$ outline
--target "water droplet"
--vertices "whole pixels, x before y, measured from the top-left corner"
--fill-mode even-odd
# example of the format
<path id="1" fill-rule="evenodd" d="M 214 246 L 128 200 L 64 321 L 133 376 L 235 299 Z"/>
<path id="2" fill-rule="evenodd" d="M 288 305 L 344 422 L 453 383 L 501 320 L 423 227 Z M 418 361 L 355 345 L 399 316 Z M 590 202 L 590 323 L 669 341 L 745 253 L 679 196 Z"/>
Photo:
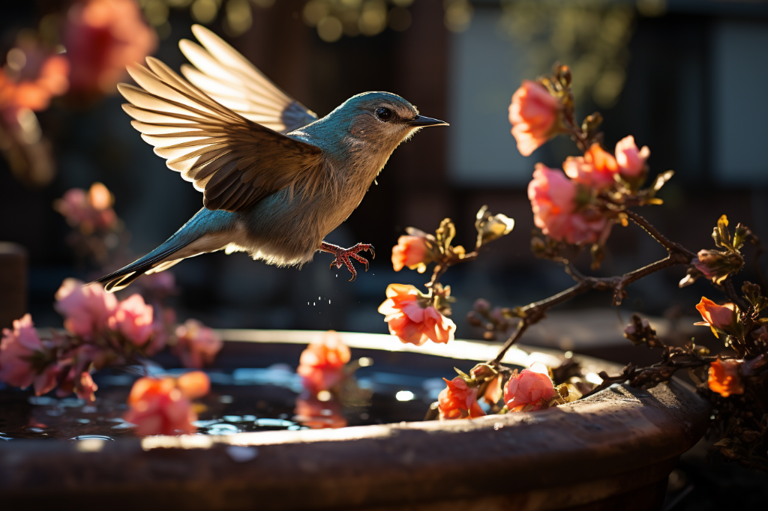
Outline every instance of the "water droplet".
<path id="1" fill-rule="evenodd" d="M 80 435 L 69 439 L 73 441 L 93 440 L 114 441 L 114 439 L 108 436 L 102 435 Z"/>
<path id="2" fill-rule="evenodd" d="M 415 399 L 415 395 L 412 391 L 402 390 L 397 392 L 395 396 L 397 400 L 402 402 L 409 401 Z"/>
<path id="3" fill-rule="evenodd" d="M 313 302 L 312 305 L 315 306 L 316 306 L 316 302 Z"/>
<path id="4" fill-rule="evenodd" d="M 77 422 L 81 424 L 86 424 L 90 423 L 90 421 L 89 419 L 81 418 L 76 420 L 78 421 Z"/>
<path id="5" fill-rule="evenodd" d="M 42 406 L 49 405 L 54 405 L 57 403 L 57 399 L 45 396 L 32 396 L 28 398 L 28 402 L 33 405 L 38 405 Z"/>
<path id="6" fill-rule="evenodd" d="M 236 434 L 240 432 L 238 428 L 232 424 L 222 423 L 217 423 L 211 425 L 207 427 L 205 432 L 210 435 L 229 435 Z"/>
<path id="7" fill-rule="evenodd" d="M 321 300 L 321 296 L 318 296 L 318 300 Z"/>
<path id="8" fill-rule="evenodd" d="M 331 300 L 329 298 L 329 306 L 331 304 Z"/>
<path id="9" fill-rule="evenodd" d="M 224 417 L 223 415 L 223 420 L 233 423 L 239 422 L 243 421 L 241 416 L 233 415 L 225 415 Z"/>

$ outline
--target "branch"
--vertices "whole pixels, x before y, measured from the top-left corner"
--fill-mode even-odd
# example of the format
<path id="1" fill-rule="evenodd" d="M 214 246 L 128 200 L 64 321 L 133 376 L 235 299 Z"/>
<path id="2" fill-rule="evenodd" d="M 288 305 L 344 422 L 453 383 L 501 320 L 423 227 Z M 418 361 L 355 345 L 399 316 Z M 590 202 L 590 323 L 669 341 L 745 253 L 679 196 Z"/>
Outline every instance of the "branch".
<path id="1" fill-rule="evenodd" d="M 689 262 L 697 257 L 696 254 L 688 250 L 679 244 L 671 241 L 662 234 L 642 216 L 626 208 L 624 212 L 632 221 L 642 228 L 658 242 L 667 249 L 670 254 L 677 253 L 684 254 L 689 258 Z"/>

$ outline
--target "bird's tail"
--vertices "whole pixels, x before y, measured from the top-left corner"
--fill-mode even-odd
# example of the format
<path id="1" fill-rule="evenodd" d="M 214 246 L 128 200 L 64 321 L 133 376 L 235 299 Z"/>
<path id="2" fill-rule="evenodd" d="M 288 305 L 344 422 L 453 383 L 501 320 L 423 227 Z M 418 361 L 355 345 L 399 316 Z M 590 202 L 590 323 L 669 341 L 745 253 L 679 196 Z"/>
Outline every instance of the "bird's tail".
<path id="1" fill-rule="evenodd" d="M 185 258 L 202 252 L 180 254 L 176 259 L 172 256 L 205 235 L 221 231 L 225 218 L 218 218 L 232 214 L 224 211 L 211 211 L 203 208 L 165 242 L 149 253 L 130 264 L 95 281 L 104 284 L 105 291 L 112 292 L 122 290 L 144 274 L 164 271 Z"/>

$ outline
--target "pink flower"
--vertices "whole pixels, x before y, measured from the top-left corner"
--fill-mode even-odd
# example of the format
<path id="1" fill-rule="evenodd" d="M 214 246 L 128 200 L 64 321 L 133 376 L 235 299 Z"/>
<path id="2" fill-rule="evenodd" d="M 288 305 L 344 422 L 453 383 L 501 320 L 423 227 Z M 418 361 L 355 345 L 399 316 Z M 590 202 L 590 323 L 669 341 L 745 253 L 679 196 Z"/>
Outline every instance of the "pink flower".
<path id="1" fill-rule="evenodd" d="M 602 190 L 609 188 L 615 184 L 615 177 L 620 169 L 614 157 L 605 151 L 597 144 L 593 144 L 584 157 L 568 157 L 563 165 L 565 173 L 573 180 L 589 189 Z"/>
<path id="2" fill-rule="evenodd" d="M 390 284 L 386 291 L 387 300 L 380 305 L 378 311 L 385 316 L 385 320 L 388 324 L 390 333 L 396 336 L 404 343 L 411 343 L 421 347 L 428 339 L 438 343 L 446 343 L 453 339 L 456 326 L 453 321 L 445 317 L 432 306 L 427 306 L 421 298 L 415 286 L 399 284 Z"/>
<path id="3" fill-rule="evenodd" d="M 312 429 L 333 429 L 342 428 L 347 425 L 347 421 L 343 414 L 343 410 L 340 404 L 334 400 L 322 401 L 317 398 L 314 394 L 310 396 L 303 394 L 296 400 L 295 416 L 294 420 Z"/>
<path id="4" fill-rule="evenodd" d="M 137 346 L 142 346 L 148 341 L 153 332 L 153 310 L 152 306 L 145 304 L 144 300 L 139 294 L 135 294 L 127 299 L 119 303 L 117 308 L 108 320 L 108 324 L 109 328 L 120 333 L 128 340 Z"/>
<path id="5" fill-rule="evenodd" d="M 126 76 L 125 66 L 129 64 L 143 61 L 145 57 L 153 51 L 157 44 L 157 35 L 144 21 L 139 7 L 134 0 L 79 0 L 73 4 L 66 17 L 67 21 L 64 31 L 64 42 L 71 65 L 70 79 L 71 91 L 75 96 L 86 99 L 114 92 L 115 84 Z"/>
<path id="6" fill-rule="evenodd" d="M 528 156 L 556 133 L 558 128 L 557 122 L 561 107 L 559 101 L 548 92 L 542 85 L 526 79 L 520 88 L 514 93 L 509 109 L 509 121 L 513 125 L 512 133 L 516 140 L 519 152 L 524 156 Z"/>
<path id="7" fill-rule="evenodd" d="M 533 178 L 528 187 L 528 193 L 534 215 L 534 222 L 537 227 L 541 228 L 543 233 L 557 240 L 563 240 L 573 244 L 588 244 L 595 243 L 607 234 L 606 230 L 610 227 L 605 216 L 593 208 L 586 207 L 577 212 L 576 196 L 577 192 L 575 183 L 567 178 L 561 171 L 550 169 L 539 163 L 534 171 Z"/>
<path id="8" fill-rule="evenodd" d="M 83 282 L 71 278 L 64 281 L 55 296 L 57 302 L 54 307 L 61 314 L 65 317 L 64 326 L 70 332 L 81 337 L 90 338 L 95 334 L 107 328 L 108 320 L 118 306 L 117 298 L 112 294 L 105 292 L 101 284 L 95 283 L 86 286 Z"/>
<path id="9" fill-rule="evenodd" d="M 13 322 L 13 330 L 4 329 L 2 341 L 0 341 L 0 380 L 12 386 L 25 388 L 33 384 L 36 396 L 47 393 L 55 387 L 58 374 L 58 366 L 54 363 L 48 363 L 41 371 L 37 364 L 46 364 L 46 359 L 50 358 L 48 351 L 39 338 L 33 324 L 30 313 Z"/>
<path id="10" fill-rule="evenodd" d="M 504 400 L 510 411 L 523 411 L 524 407 L 528 411 L 538 410 L 546 407 L 548 402 L 558 394 L 549 376 L 529 369 L 524 369 L 518 375 L 513 375 L 507 383 L 504 389 Z"/>
<path id="11" fill-rule="evenodd" d="M 438 399 L 439 414 L 441 419 L 457 419 L 474 418 L 486 415 L 477 401 L 478 388 L 470 388 L 464 379 L 458 376 L 449 381 L 444 378 L 448 386 L 440 392 Z"/>
<path id="12" fill-rule="evenodd" d="M 705 322 L 697 322 L 696 325 L 701 325 L 710 326 L 715 336 L 718 336 L 718 331 L 726 331 L 732 328 L 736 322 L 737 317 L 734 303 L 728 303 L 723 306 L 718 305 L 706 297 L 702 297 L 700 303 L 696 305 L 696 309 L 701 315 Z"/>
<path id="13" fill-rule="evenodd" d="M 191 395 L 184 393 L 190 390 L 177 386 L 177 381 L 173 378 L 165 378 L 161 379 L 145 377 L 135 381 L 128 399 L 129 411 L 124 415 L 124 420 L 137 425 L 136 434 L 142 436 L 163 434 L 170 435 L 180 432 L 190 434 L 196 432 L 196 427 L 191 423 L 197 420 L 197 416 L 193 409 L 190 401 Z M 190 388 L 198 394 L 203 390 L 199 382 Z M 201 372 L 202 376 L 196 374 L 193 379 L 209 379 Z"/>
<path id="14" fill-rule="evenodd" d="M 320 391 L 331 389 L 344 378 L 344 365 L 350 361 L 350 351 L 335 331 L 328 331 L 323 336 L 321 340 L 312 342 L 301 354 L 299 366 L 297 372 L 302 378 L 302 383 L 306 389 L 315 394 Z"/>
<path id="15" fill-rule="evenodd" d="M 149 341 L 144 347 L 144 353 L 148 356 L 152 356 L 160 352 L 166 345 L 171 336 L 175 334 L 176 326 L 176 312 L 171 308 L 162 308 L 158 307 L 153 314 L 152 334 Z"/>
<path id="16" fill-rule="evenodd" d="M 730 394 L 744 394 L 744 387 L 740 372 L 742 361 L 738 360 L 721 360 L 719 359 L 711 363 L 708 374 L 708 385 L 711 391 L 719 393 L 723 397 L 727 398 Z"/>
<path id="17" fill-rule="evenodd" d="M 423 273 L 426 268 L 426 264 L 430 262 L 430 255 L 424 237 L 408 235 L 409 236 L 399 236 L 398 243 L 392 250 L 392 263 L 395 271 L 400 271 L 405 265 L 410 269 L 418 269 L 419 273 Z"/>
<path id="18" fill-rule="evenodd" d="M 68 224 L 72 227 L 77 227 L 85 234 L 112 229 L 117 226 L 117 216 L 112 208 L 113 198 L 106 186 L 97 182 L 87 191 L 77 188 L 70 189 L 59 199 L 54 202 L 54 209 L 64 216 Z"/>
<path id="19" fill-rule="evenodd" d="M 89 402 L 95 401 L 95 391 L 98 390 L 98 386 L 94 382 L 89 371 L 83 371 L 76 382 L 74 388 L 75 393 L 79 399 L 82 399 Z"/>
<path id="20" fill-rule="evenodd" d="M 183 325 L 179 325 L 176 329 L 176 333 L 178 341 L 174 351 L 181 359 L 183 366 L 191 368 L 201 368 L 206 364 L 210 364 L 224 344 L 215 332 L 198 321 L 193 319 L 188 319 Z"/>
<path id="21" fill-rule="evenodd" d="M 635 143 L 634 137 L 630 135 L 617 142 L 615 150 L 616 158 L 621 176 L 630 181 L 636 180 L 644 175 L 645 163 L 650 155 L 650 150 L 646 145 L 639 151 Z"/>

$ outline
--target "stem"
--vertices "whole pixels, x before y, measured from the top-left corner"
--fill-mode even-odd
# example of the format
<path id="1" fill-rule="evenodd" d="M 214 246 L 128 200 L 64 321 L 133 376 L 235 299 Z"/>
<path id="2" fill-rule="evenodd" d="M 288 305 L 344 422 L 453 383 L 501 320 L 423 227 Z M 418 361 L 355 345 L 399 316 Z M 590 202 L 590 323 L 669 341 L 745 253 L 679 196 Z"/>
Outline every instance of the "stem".
<path id="1" fill-rule="evenodd" d="M 662 234 L 642 216 L 628 209 L 624 210 L 624 212 L 632 221 L 642 228 L 658 242 L 665 247 L 670 254 L 675 253 L 680 253 L 688 256 L 689 262 L 697 257 L 696 254 L 686 249 L 679 244 L 671 241 Z"/>

